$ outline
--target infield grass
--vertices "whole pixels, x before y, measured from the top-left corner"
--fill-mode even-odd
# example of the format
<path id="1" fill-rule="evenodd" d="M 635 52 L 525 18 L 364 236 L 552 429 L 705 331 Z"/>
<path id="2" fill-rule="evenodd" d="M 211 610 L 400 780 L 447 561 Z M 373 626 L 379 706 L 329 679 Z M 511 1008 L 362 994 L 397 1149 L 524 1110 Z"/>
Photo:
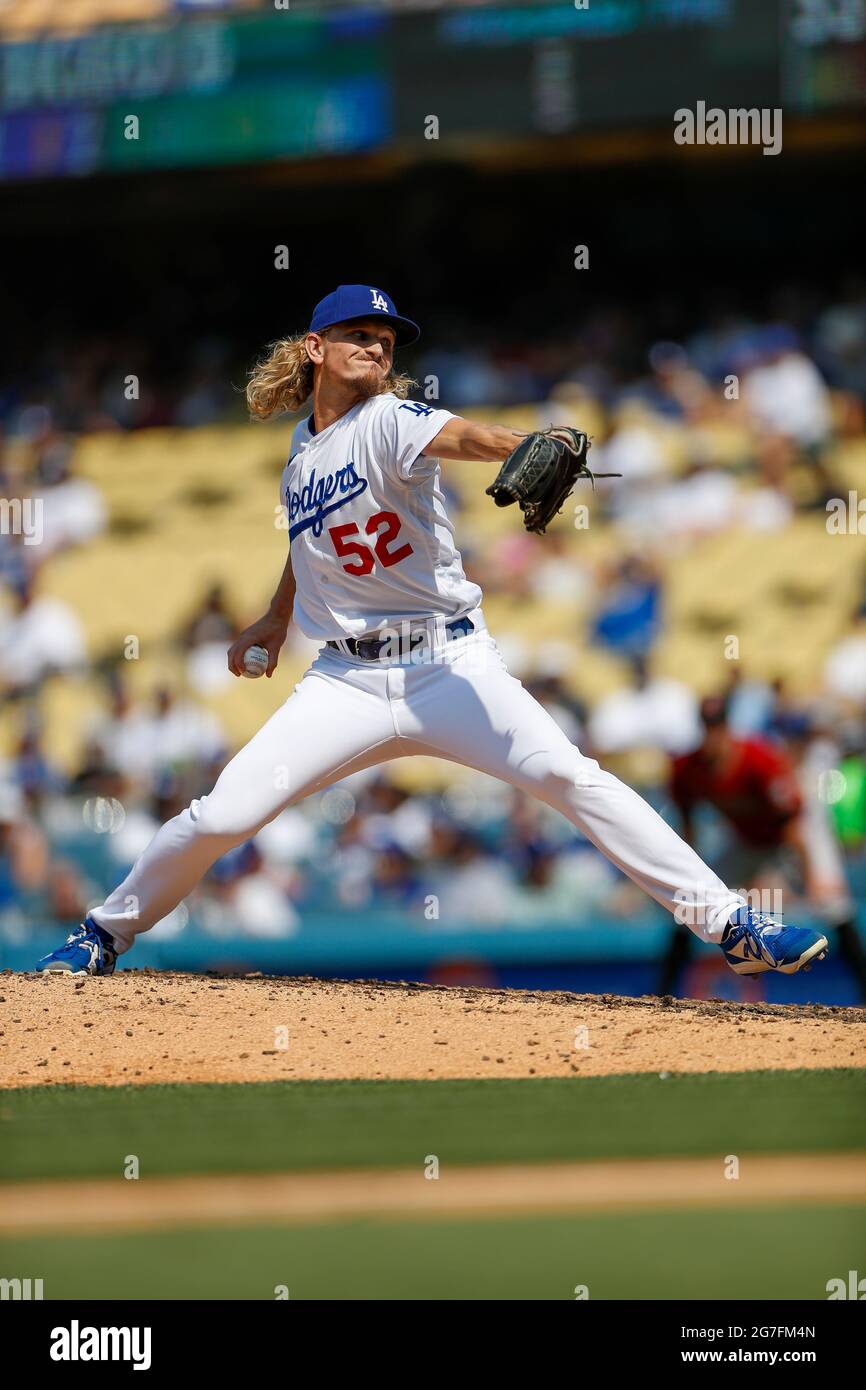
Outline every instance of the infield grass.
<path id="1" fill-rule="evenodd" d="M 312 1226 L 165 1231 L 139 1235 L 5 1239 L 0 1247 L 2 1269 L 43 1278 L 45 1299 L 274 1299 L 277 1286 L 286 1286 L 290 1300 L 575 1299 L 575 1286 L 586 1285 L 591 1299 L 701 1299 L 752 1300 L 827 1299 L 826 1281 L 866 1266 L 866 1207 L 798 1207 L 796 1211 L 765 1208 L 724 1211 L 631 1212 L 626 1215 L 560 1216 L 440 1222 L 362 1220 Z"/>
<path id="2" fill-rule="evenodd" d="M 450 1163 L 539 1162 L 563 1159 L 780 1151 L 814 1152 L 866 1148 L 866 1070 L 821 1071 L 639 1075 L 590 1078 L 533 1078 L 522 1080 L 302 1082 L 125 1087 L 42 1087 L 0 1092 L 0 1176 L 1 1180 L 106 1176 L 121 1173 L 126 1155 L 137 1155 L 142 1175 L 266 1171 L 412 1165 L 431 1153 Z"/>

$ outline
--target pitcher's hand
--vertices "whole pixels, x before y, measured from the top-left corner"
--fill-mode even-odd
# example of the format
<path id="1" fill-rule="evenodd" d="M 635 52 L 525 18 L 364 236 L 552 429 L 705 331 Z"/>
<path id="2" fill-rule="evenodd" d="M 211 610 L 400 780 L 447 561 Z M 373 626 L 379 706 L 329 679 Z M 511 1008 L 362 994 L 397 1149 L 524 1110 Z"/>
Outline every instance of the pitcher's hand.
<path id="1" fill-rule="evenodd" d="M 268 652 L 268 665 L 265 675 L 270 678 L 277 666 L 280 651 L 286 639 L 288 624 L 280 619 L 270 614 L 266 614 L 242 632 L 228 650 L 228 667 L 233 674 L 239 677 L 244 675 L 244 654 L 251 646 L 258 645 Z"/>

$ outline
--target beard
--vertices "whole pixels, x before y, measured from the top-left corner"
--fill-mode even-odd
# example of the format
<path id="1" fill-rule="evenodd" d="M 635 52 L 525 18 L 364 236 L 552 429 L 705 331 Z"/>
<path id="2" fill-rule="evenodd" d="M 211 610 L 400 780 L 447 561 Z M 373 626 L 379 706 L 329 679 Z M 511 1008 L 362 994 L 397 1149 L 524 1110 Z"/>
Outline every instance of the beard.
<path id="1" fill-rule="evenodd" d="M 360 399 L 369 399 L 383 392 L 386 388 L 387 376 L 383 376 L 372 364 L 369 370 L 355 380 L 353 385 Z"/>

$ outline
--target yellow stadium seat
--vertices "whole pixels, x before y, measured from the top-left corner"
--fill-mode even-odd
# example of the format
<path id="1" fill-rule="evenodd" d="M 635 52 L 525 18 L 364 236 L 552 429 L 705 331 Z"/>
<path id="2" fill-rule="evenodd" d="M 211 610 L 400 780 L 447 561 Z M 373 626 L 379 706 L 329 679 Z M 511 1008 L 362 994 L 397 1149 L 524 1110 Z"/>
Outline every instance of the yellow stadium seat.
<path id="1" fill-rule="evenodd" d="M 281 572 L 287 549 L 287 531 L 278 510 L 278 481 L 290 444 L 291 426 L 211 426 L 193 431 L 166 429 L 84 437 L 77 446 L 76 471 L 101 487 L 112 518 L 107 532 L 91 544 L 55 557 L 44 569 L 39 588 L 72 604 L 84 626 L 91 659 L 121 658 L 124 638 L 138 636 L 141 658 L 122 667 L 132 689 L 144 696 L 165 682 L 183 690 L 186 663 L 172 640 L 208 586 L 221 580 L 241 622 L 260 614 Z M 741 668 L 748 675 L 785 678 L 794 690 L 815 690 L 826 655 L 841 635 L 862 586 L 862 548 L 857 537 L 828 535 L 823 511 L 797 515 L 784 531 L 761 534 L 739 528 L 685 546 L 659 545 L 658 561 L 665 576 L 663 633 L 653 653 L 652 668 L 706 693 L 727 682 L 726 638 L 737 638 Z M 627 666 L 619 657 L 588 644 L 587 629 L 592 612 L 584 598 L 544 602 L 491 589 L 484 604 L 492 633 L 516 646 L 528 671 L 552 643 L 566 653 L 563 676 L 573 690 L 592 703 L 628 679 Z M 517 508 L 497 509 L 483 493 L 494 467 L 470 462 L 444 464 L 443 477 L 460 500 L 457 539 L 482 568 L 490 562 L 491 547 L 522 535 Z M 289 647 L 273 683 L 238 681 L 205 703 L 221 718 L 234 745 L 246 740 L 290 691 L 309 659 Z M 50 745 L 70 767 L 75 760 L 86 718 L 102 708 L 98 682 L 74 678 L 50 681 L 44 703 Z M 563 552 L 591 570 L 610 568 L 634 543 L 596 511 L 588 531 L 571 532 L 566 511 L 553 525 L 570 540 Z M 859 442 L 835 446 L 833 476 L 847 475 L 854 487 L 864 453 Z M 720 459 L 739 457 L 738 427 L 712 428 L 709 434 Z M 494 413 L 519 429 L 539 426 L 536 406 Z M 676 470 L 686 430 L 666 428 L 668 462 Z"/>

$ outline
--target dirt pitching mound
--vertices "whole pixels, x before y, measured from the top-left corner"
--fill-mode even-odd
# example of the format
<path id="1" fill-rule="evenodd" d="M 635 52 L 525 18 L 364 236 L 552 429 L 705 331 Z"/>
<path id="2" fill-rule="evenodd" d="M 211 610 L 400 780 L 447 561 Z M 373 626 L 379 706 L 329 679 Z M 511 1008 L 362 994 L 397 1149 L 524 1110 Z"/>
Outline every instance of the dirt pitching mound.
<path id="1" fill-rule="evenodd" d="M 408 1079 L 599 1075 L 649 1071 L 690 1072 L 866 1066 L 866 1010 L 587 995 L 253 976 L 229 978 L 127 970 L 105 979 L 6 973 L 0 977 L 0 1088 L 63 1083 L 110 1085 L 179 1082 L 238 1082 L 283 1079 Z"/>

